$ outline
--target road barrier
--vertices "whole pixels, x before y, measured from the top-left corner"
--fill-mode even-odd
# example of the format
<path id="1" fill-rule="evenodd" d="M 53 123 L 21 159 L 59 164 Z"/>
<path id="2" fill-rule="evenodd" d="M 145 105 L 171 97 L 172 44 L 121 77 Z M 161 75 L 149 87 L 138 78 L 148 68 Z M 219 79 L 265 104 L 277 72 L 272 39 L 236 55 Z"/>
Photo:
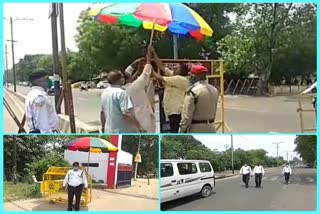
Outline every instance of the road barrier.
<path id="1" fill-rule="evenodd" d="M 72 167 L 49 167 L 46 173 L 43 174 L 43 176 L 41 184 L 41 193 L 43 197 L 51 202 L 63 203 L 67 203 L 68 201 L 67 189 L 62 188 L 64 179 L 67 173 L 71 168 Z M 83 190 L 81 197 L 80 204 L 82 206 L 87 206 L 92 200 L 92 179 L 88 174 L 85 168 L 81 168 L 84 172 L 83 176 L 87 176 L 88 183 L 88 187 L 87 191 Z"/>

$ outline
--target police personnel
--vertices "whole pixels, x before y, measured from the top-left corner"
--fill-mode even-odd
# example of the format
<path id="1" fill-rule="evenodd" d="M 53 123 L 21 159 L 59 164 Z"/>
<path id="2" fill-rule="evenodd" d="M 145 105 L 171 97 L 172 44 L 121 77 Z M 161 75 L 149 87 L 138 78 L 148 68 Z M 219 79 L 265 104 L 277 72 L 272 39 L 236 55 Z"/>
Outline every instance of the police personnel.
<path id="1" fill-rule="evenodd" d="M 193 65 L 191 68 L 191 74 L 192 86 L 187 90 L 182 111 L 179 133 L 216 133 L 215 125 L 214 125 L 219 94 L 218 90 L 213 86 L 206 82 L 206 76 L 208 69 L 201 65 Z"/>
<path id="2" fill-rule="evenodd" d="M 58 132 L 58 124 L 59 120 L 54 106 L 49 98 L 47 93 L 45 92 L 48 87 L 48 75 L 45 71 L 41 71 L 33 73 L 28 77 L 32 85 L 32 89 L 26 97 L 25 106 L 26 120 L 28 125 L 30 129 L 30 133 L 53 133 Z"/>
<path id="3" fill-rule="evenodd" d="M 73 199 L 75 195 L 76 200 L 75 207 L 75 211 L 79 211 L 80 209 L 80 201 L 83 188 L 85 188 L 86 191 L 88 187 L 88 184 L 86 174 L 83 170 L 79 169 L 79 162 L 74 162 L 73 165 L 73 169 L 72 169 L 68 171 L 63 183 L 63 187 L 61 188 L 64 188 L 68 190 L 68 211 L 72 211 L 72 209 Z"/>
<path id="4" fill-rule="evenodd" d="M 290 166 L 287 164 L 283 167 L 282 174 L 284 175 L 286 184 L 288 185 L 289 180 L 290 178 L 291 173 L 292 175 L 292 170 Z"/>
<path id="5" fill-rule="evenodd" d="M 252 176 L 252 172 L 251 167 L 246 164 L 245 165 L 241 167 L 240 171 L 240 175 L 242 175 L 242 180 L 245 184 L 246 188 L 248 188 L 249 181 L 250 177 L 251 174 Z"/>
<path id="6" fill-rule="evenodd" d="M 260 188 L 261 187 L 262 177 L 264 174 L 264 170 L 263 166 L 259 163 L 254 167 L 253 173 L 255 176 L 255 178 L 256 188 Z"/>

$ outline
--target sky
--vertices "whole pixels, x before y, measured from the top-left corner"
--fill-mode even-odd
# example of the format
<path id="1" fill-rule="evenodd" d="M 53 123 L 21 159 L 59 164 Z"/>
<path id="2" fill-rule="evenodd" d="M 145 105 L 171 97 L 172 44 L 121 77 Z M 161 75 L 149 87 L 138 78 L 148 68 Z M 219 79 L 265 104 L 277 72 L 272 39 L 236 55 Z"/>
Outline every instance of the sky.
<path id="1" fill-rule="evenodd" d="M 264 149 L 269 153 L 266 155 L 276 157 L 277 155 L 277 151 L 276 147 L 275 142 L 282 142 L 279 145 L 279 156 L 283 156 L 285 160 L 287 157 L 287 152 L 289 152 L 289 160 L 295 156 L 299 157 L 299 155 L 293 151 L 295 148 L 294 141 L 296 137 L 295 135 L 233 135 L 233 141 L 234 149 L 240 148 L 244 150 L 259 149 Z M 231 146 L 231 135 L 194 135 L 195 138 L 200 141 L 209 148 L 213 150 L 216 149 L 219 151 L 225 151 L 225 145 Z"/>
<path id="2" fill-rule="evenodd" d="M 49 3 L 5 3 L 3 7 L 3 12 L 5 19 L 3 22 L 3 45 L 8 44 L 8 64 L 10 69 L 12 65 L 11 43 L 5 40 L 11 40 L 10 17 L 17 18 L 29 18 L 34 19 L 31 21 L 17 21 L 13 22 L 13 26 L 14 40 L 19 41 L 15 43 L 15 61 L 16 63 L 27 54 L 52 54 L 51 27 L 51 21 L 49 18 Z M 86 9 L 93 4 L 85 3 L 64 3 L 64 10 L 66 47 L 74 51 L 77 51 L 76 42 L 75 44 L 74 37 L 78 31 L 76 30 L 78 17 L 81 11 Z M 60 50 L 60 32 L 58 32 L 59 48 Z M 59 28 L 59 19 L 58 21 L 58 30 Z M 3 51 L 5 53 L 5 46 Z"/>

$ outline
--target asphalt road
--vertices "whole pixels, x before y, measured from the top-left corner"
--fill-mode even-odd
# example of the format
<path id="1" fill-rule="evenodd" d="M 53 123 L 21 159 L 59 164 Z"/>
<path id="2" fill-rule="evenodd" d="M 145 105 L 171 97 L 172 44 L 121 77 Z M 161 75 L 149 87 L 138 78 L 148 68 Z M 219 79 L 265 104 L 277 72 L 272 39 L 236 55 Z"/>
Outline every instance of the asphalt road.
<path id="1" fill-rule="evenodd" d="M 255 133 L 259 132 L 268 133 L 272 132 L 279 133 L 293 133 L 300 132 L 299 119 L 297 112 L 298 103 L 296 96 L 257 97 L 241 96 L 225 96 L 225 116 L 226 122 L 233 132 L 246 132 Z M 100 96 L 101 92 L 96 90 L 82 91 L 81 93 L 79 89 L 74 89 L 73 92 L 75 111 L 77 118 L 84 122 L 94 124 L 100 124 L 99 120 L 100 108 Z M 304 121 L 306 128 L 315 128 L 315 116 L 313 112 L 304 114 Z M 27 94 L 30 88 L 18 86 L 17 91 L 22 94 Z M 303 105 L 307 108 L 312 108 L 311 100 L 308 99 L 303 100 Z M 220 109 L 217 113 L 217 120 L 220 120 Z M 158 113 L 157 114 L 157 123 L 159 120 Z M 159 131 L 159 124 L 157 124 L 158 129 Z"/>
<path id="2" fill-rule="evenodd" d="M 164 203 L 161 205 L 161 209 L 173 211 L 179 210 L 188 211 L 186 210 L 198 211 L 202 210 L 239 211 L 261 210 L 266 211 L 277 210 L 285 211 L 292 210 L 307 211 L 316 210 L 316 170 L 307 168 L 294 168 L 292 177 L 291 177 L 288 185 L 284 184 L 284 180 L 280 174 L 282 169 L 276 169 L 266 172 L 262 182 L 262 187 L 257 189 L 255 186 L 254 177 L 250 178 L 250 185 L 247 190 L 241 180 L 240 176 L 232 177 L 220 180 L 217 180 L 213 194 L 207 198 L 201 198 L 198 194 L 173 201 Z"/>

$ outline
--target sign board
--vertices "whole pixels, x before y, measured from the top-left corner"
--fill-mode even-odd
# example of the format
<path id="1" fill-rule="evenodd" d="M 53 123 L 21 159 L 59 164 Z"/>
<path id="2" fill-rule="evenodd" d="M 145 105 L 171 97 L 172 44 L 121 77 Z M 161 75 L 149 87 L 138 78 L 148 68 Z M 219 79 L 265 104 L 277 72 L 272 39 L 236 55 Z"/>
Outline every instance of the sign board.
<path id="1" fill-rule="evenodd" d="M 135 157 L 134 162 L 136 162 L 141 163 L 142 162 L 141 157 L 141 156 L 138 152 Z"/>

